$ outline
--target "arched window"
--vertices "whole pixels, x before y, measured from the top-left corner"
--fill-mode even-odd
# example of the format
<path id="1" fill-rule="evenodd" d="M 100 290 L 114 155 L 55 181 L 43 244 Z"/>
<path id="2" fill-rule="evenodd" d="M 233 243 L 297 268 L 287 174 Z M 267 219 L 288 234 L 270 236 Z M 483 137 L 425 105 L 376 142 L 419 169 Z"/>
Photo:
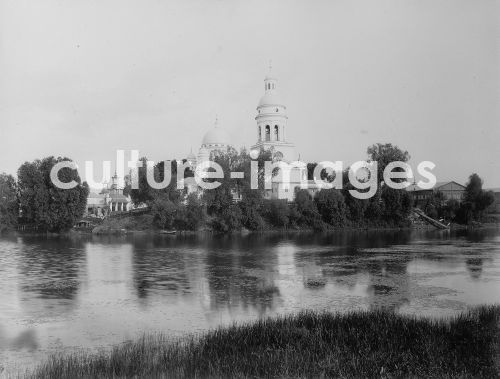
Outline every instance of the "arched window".
<path id="1" fill-rule="evenodd" d="M 262 141 L 262 133 L 261 126 L 259 126 L 258 129 L 258 137 L 259 141 Z"/>
<path id="2" fill-rule="evenodd" d="M 265 134 L 265 139 L 266 141 L 270 141 L 270 126 L 268 125 L 266 125 L 265 130 L 266 136 Z"/>
<path id="3" fill-rule="evenodd" d="M 276 141 L 279 141 L 279 129 L 278 125 L 275 125 L 274 128 L 274 136 Z"/>

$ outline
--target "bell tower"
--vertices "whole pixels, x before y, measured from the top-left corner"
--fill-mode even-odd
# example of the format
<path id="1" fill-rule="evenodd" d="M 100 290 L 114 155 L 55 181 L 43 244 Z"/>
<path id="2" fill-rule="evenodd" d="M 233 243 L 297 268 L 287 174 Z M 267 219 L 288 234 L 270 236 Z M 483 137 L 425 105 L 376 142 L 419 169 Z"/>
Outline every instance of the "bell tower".
<path id="1" fill-rule="evenodd" d="M 278 94 L 277 89 L 277 79 L 270 73 L 264 78 L 264 93 L 259 102 L 257 108 L 257 114 L 255 118 L 257 125 L 257 143 L 250 148 L 257 149 L 263 148 L 266 150 L 273 149 L 274 153 L 274 159 L 278 160 L 291 161 L 296 160 L 295 153 L 295 146 L 291 143 L 287 141 L 286 130 L 288 118 L 286 112 L 286 108 Z"/>

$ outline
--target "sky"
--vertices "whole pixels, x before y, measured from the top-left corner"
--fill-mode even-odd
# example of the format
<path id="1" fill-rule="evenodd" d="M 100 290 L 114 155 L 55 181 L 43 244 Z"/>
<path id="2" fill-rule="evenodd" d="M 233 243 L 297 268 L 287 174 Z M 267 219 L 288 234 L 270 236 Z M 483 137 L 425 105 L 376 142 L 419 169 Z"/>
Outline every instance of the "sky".
<path id="1" fill-rule="evenodd" d="M 330 0 L 326 1 L 148 0 L 0 0 L 0 171 L 15 174 L 21 163 L 52 155 L 70 157 L 82 167 L 87 159 L 95 161 L 98 180 L 103 160 L 115 160 L 117 149 L 135 149 L 152 160 L 179 159 L 198 151 L 203 136 L 216 122 L 230 133 L 236 148 L 256 143 L 256 106 L 264 91 L 263 81 L 270 62 L 289 115 L 286 136 L 305 162 L 343 160 L 346 165 L 365 158 L 368 145 L 390 142 L 410 152 L 412 168 L 425 159 L 434 162 L 437 181 L 454 180 L 463 184 L 474 171 L 483 178 L 485 187 L 500 187 L 500 1 L 467 0 Z"/>

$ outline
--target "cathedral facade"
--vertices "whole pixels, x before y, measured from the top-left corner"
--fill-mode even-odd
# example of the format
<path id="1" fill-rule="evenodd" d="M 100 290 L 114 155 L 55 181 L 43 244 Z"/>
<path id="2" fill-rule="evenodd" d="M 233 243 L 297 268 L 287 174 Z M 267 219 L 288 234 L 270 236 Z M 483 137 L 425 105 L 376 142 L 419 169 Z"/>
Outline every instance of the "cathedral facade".
<path id="1" fill-rule="evenodd" d="M 274 162 L 281 162 L 289 164 L 298 160 L 294 144 L 287 139 L 287 124 L 288 118 L 286 108 L 277 91 L 277 79 L 269 73 L 264 80 L 264 93 L 259 102 L 256 109 L 257 113 L 255 118 L 256 124 L 256 142 L 251 146 L 250 151 L 271 150 Z M 305 188 L 313 195 L 320 189 L 314 181 L 307 181 L 307 167 L 303 167 L 295 167 L 290 170 L 288 175 L 283 175 L 282 171 L 272 178 L 272 188 L 265 191 L 265 197 L 269 199 L 285 199 L 289 201 L 294 201 L 296 189 Z M 232 145 L 229 133 L 224 128 L 220 128 L 216 119 L 215 126 L 204 135 L 197 157 L 191 152 L 186 160 L 194 167 L 205 161 L 209 160 L 212 152 L 220 151 L 224 152 Z"/>

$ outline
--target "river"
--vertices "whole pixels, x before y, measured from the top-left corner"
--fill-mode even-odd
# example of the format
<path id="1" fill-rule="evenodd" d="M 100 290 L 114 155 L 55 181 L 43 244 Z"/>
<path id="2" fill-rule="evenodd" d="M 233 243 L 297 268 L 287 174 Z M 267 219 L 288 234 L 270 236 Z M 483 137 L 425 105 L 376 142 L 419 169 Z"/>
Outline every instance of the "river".
<path id="1" fill-rule="evenodd" d="M 482 229 L 471 231 L 354 231 L 325 234 L 300 233 L 290 234 L 258 234 L 223 236 L 197 236 L 141 235 L 117 237 L 77 236 L 46 237 L 22 236 L 0 237 L 0 372 L 9 373 L 29 367 L 55 352 L 103 348 L 137 337 L 145 332 L 160 331 L 174 335 L 197 332 L 221 325 L 307 309 L 338 311 L 382 308 L 416 316 L 441 317 L 455 314 L 472 305 L 500 303 L 500 229 Z"/>

